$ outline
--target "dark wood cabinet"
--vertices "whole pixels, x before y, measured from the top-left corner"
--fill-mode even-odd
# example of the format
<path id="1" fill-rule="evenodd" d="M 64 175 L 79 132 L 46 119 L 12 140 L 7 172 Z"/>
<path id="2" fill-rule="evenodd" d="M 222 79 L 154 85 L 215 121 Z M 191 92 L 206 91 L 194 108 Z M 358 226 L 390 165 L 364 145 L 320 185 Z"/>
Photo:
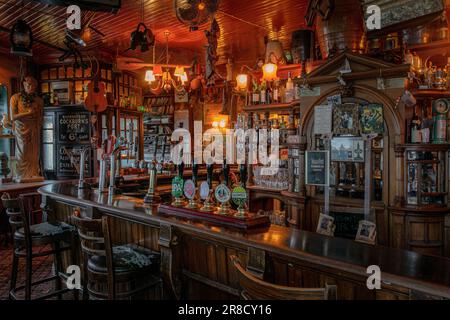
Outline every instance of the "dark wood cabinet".
<path id="1" fill-rule="evenodd" d="M 432 255 L 448 255 L 448 236 L 446 239 L 446 220 L 449 214 L 448 201 L 449 183 L 448 172 L 448 160 L 450 145 L 446 144 L 408 144 L 396 146 L 397 154 L 403 157 L 404 170 L 403 193 L 404 197 L 398 204 L 390 209 L 390 245 L 395 247 Z"/>

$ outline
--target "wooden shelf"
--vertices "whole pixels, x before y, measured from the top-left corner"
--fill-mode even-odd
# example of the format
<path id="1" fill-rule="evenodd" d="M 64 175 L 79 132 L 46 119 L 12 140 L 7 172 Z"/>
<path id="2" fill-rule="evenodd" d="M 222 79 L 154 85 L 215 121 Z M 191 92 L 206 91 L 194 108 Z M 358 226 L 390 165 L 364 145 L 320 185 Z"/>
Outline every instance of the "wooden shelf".
<path id="1" fill-rule="evenodd" d="M 243 110 L 245 112 L 273 112 L 288 111 L 292 111 L 300 108 L 300 102 L 299 100 L 295 100 L 294 102 L 288 103 L 267 104 L 249 105 L 244 107 Z"/>
<path id="2" fill-rule="evenodd" d="M 428 89 L 417 89 L 410 92 L 417 98 L 431 98 L 435 99 L 440 98 L 445 98 L 450 99 L 450 90 L 429 89 Z"/>
<path id="3" fill-rule="evenodd" d="M 0 135 L 0 139 L 14 139 L 15 138 L 14 135 Z"/>

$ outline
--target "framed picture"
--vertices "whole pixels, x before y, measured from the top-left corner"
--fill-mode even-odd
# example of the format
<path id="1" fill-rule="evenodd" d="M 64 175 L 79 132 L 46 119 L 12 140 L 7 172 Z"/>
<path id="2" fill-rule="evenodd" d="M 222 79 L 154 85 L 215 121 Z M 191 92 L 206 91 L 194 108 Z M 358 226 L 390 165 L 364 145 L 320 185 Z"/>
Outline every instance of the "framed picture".
<path id="1" fill-rule="evenodd" d="M 376 228 L 376 224 L 370 221 L 364 220 L 363 220 L 359 222 L 359 225 L 355 241 L 361 242 L 373 245 L 377 244 L 376 243 L 376 237 L 377 233 Z"/>
<path id="2" fill-rule="evenodd" d="M 334 106 L 335 105 L 341 105 L 342 103 L 342 98 L 340 94 L 336 95 L 335 95 L 327 97 L 327 101 L 328 105 Z"/>
<path id="3" fill-rule="evenodd" d="M 319 186 L 329 186 L 329 151 L 306 151 L 306 159 L 305 163 L 306 171 L 305 177 L 306 181 L 306 185 Z"/>
<path id="4" fill-rule="evenodd" d="M 360 112 L 361 134 L 370 134 L 375 133 L 380 134 L 384 132 L 383 104 L 369 104 L 367 105 L 361 106 Z"/>
<path id="5" fill-rule="evenodd" d="M 349 103 L 349 104 L 334 105 L 333 110 L 333 133 L 340 135 L 351 135 L 355 136 L 359 134 L 359 114 L 358 105 Z"/>
<path id="6" fill-rule="evenodd" d="M 317 233 L 328 236 L 334 236 L 335 228 L 334 218 L 328 215 L 322 214 L 321 212 L 319 219 L 319 220 L 316 231 Z"/>
<path id="7" fill-rule="evenodd" d="M 364 141 L 362 138 L 346 137 L 338 137 L 331 140 L 331 161 L 344 162 L 365 162 L 365 154 Z"/>

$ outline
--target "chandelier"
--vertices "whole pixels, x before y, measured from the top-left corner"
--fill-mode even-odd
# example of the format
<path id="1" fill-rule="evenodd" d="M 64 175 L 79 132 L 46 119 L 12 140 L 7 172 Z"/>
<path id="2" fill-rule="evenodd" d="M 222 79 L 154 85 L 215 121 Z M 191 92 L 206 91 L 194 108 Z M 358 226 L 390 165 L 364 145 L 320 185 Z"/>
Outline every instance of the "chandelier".
<path id="1" fill-rule="evenodd" d="M 187 84 L 188 80 L 187 72 L 185 71 L 185 67 L 181 66 L 177 66 L 169 65 L 169 43 L 168 39 L 170 34 L 167 30 L 164 34 L 166 39 L 166 47 L 165 51 L 166 57 L 165 65 L 157 64 L 155 60 L 156 48 L 155 44 L 153 47 L 153 69 L 146 70 L 145 77 L 145 81 L 149 82 L 150 86 L 150 91 L 156 95 L 160 94 L 163 90 L 168 93 L 174 88 L 178 92 L 186 89 L 183 87 Z M 175 68 L 173 74 L 173 78 L 170 72 L 170 68 Z"/>

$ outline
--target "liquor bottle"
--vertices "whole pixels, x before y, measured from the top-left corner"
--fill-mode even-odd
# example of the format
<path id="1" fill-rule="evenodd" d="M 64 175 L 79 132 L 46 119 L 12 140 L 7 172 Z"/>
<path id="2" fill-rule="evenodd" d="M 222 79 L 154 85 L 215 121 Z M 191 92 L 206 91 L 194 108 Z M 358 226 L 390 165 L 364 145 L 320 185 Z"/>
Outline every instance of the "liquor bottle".
<path id="1" fill-rule="evenodd" d="M 273 98 L 273 91 L 270 85 L 271 84 L 268 84 L 266 90 L 266 102 L 267 104 L 271 104 L 274 103 Z"/>
<path id="2" fill-rule="evenodd" d="M 288 75 L 288 79 L 286 85 L 285 97 L 286 103 L 289 103 L 293 101 L 294 97 L 294 85 L 293 81 L 291 77 L 291 72 L 289 72 Z"/>
<path id="3" fill-rule="evenodd" d="M 261 83 L 260 90 L 260 103 L 262 104 L 266 104 L 267 102 L 267 95 L 266 88 L 267 90 L 267 85 L 266 81 L 264 81 Z"/>
<path id="4" fill-rule="evenodd" d="M 253 81 L 253 87 L 252 100 L 252 104 L 254 105 L 258 105 L 260 102 L 260 95 L 258 83 L 255 81 Z"/>
<path id="5" fill-rule="evenodd" d="M 416 110 L 414 110 L 414 114 L 412 119 L 411 120 L 411 126 L 410 124 L 411 130 L 411 143 L 421 143 L 421 122 L 416 112 Z"/>
<path id="6" fill-rule="evenodd" d="M 280 91 L 279 86 L 280 88 L 280 83 L 277 81 L 275 81 L 273 85 L 272 96 L 272 103 L 279 103 L 280 101 Z"/>

